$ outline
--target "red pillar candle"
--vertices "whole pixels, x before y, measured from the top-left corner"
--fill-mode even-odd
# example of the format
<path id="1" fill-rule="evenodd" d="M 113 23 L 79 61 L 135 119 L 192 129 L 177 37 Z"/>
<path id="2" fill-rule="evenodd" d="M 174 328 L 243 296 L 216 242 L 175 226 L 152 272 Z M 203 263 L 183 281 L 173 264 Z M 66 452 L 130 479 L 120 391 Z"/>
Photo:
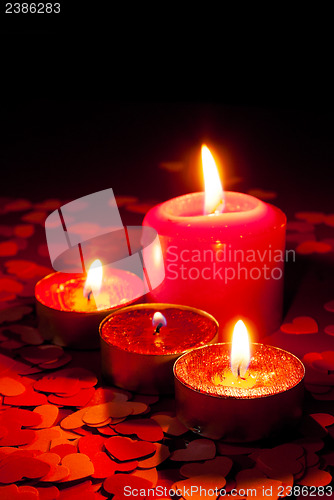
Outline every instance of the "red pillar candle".
<path id="1" fill-rule="evenodd" d="M 50 340 L 59 345 L 82 349 L 98 348 L 99 344 L 98 328 L 100 323 L 113 309 L 122 307 L 134 302 L 145 293 L 143 281 L 136 275 L 124 270 L 106 268 L 102 277 L 102 265 L 97 265 L 94 270 L 90 269 L 88 275 L 57 272 L 45 277 L 36 284 L 35 291 L 36 305 L 40 331 L 45 340 Z M 100 284 L 94 283 L 94 277 L 99 274 Z"/>
<path id="2" fill-rule="evenodd" d="M 215 316 L 221 326 L 220 337 L 221 341 L 230 325 L 234 323 L 236 317 L 244 317 L 253 323 L 254 335 L 259 338 L 277 329 L 281 323 L 283 284 L 283 271 L 285 255 L 285 234 L 286 218 L 283 212 L 277 208 L 249 195 L 235 192 L 222 192 L 217 175 L 213 174 L 211 179 L 216 192 L 211 193 L 212 202 L 207 201 L 211 190 L 209 183 L 210 179 L 205 182 L 206 193 L 192 193 L 172 199 L 152 208 L 145 217 L 143 224 L 154 228 L 159 234 L 164 260 L 155 257 L 153 247 L 151 257 L 157 269 L 164 265 L 166 274 L 165 280 L 159 287 L 152 291 L 150 296 L 153 301 L 174 301 L 203 309 Z M 213 159 L 205 149 L 203 164 L 207 158 L 211 168 Z"/>
<path id="3" fill-rule="evenodd" d="M 167 304 L 137 304 L 112 313 L 104 319 L 100 326 L 102 369 L 104 377 L 113 384 L 128 390 L 146 394 L 168 393 L 173 392 L 173 364 L 180 355 L 191 349 L 217 341 L 218 324 L 214 318 L 205 312 L 190 307 Z"/>
<path id="4" fill-rule="evenodd" d="M 239 334 L 239 339 L 233 338 L 233 342 L 208 345 L 191 351 L 180 357 L 174 365 L 175 391 L 178 417 L 188 428 L 205 437 L 235 442 L 252 441 L 264 438 L 296 423 L 302 415 L 302 408 L 304 367 L 300 360 L 290 353 L 278 348 L 261 344 L 252 344 L 247 359 L 247 346 L 238 353 L 233 352 L 235 345 L 241 347 L 243 343 Z M 234 329 L 240 333 L 245 327 L 239 321 Z"/>

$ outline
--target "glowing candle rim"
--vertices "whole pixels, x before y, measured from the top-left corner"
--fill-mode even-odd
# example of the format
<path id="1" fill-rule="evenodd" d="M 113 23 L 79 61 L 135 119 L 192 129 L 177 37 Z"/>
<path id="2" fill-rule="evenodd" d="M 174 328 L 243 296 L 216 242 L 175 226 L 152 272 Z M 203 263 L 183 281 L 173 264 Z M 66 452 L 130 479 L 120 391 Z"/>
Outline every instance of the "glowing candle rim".
<path id="1" fill-rule="evenodd" d="M 182 356 L 195 349 L 199 349 L 205 347 L 215 340 L 218 334 L 219 325 L 216 319 L 210 314 L 205 311 L 192 307 L 178 304 L 162 303 L 146 303 L 142 304 L 139 304 L 127 306 L 114 311 L 103 319 L 99 326 L 99 332 L 101 341 L 108 346 L 112 348 L 131 355 L 140 357 L 145 356 L 152 358 L 157 358 L 162 357 L 165 359 Z M 191 347 L 185 349 L 179 353 L 145 353 L 127 350 L 116 344 L 109 342 L 103 335 L 103 330 L 105 323 L 107 323 L 110 317 L 127 312 L 132 309 L 140 310 L 143 309 L 149 309 L 151 308 L 160 312 L 162 310 L 172 308 L 194 312 L 211 320 L 215 327 L 211 340 L 205 346 Z"/>
<path id="2" fill-rule="evenodd" d="M 246 395 L 221 395 L 208 392 L 204 392 L 186 383 L 180 378 L 176 372 L 178 363 L 182 363 L 182 359 L 196 351 L 203 350 L 209 347 L 213 348 L 216 346 L 224 346 L 228 345 L 231 346 L 231 342 L 221 342 L 195 348 L 181 355 L 174 363 L 173 369 L 174 379 L 186 389 L 202 396 L 213 398 L 220 400 L 228 400 L 247 401 L 262 400 L 268 398 L 274 398 L 281 394 L 287 393 L 294 390 L 303 382 L 305 375 L 305 367 L 301 360 L 296 356 L 288 351 L 275 346 L 260 344 L 262 343 L 251 343 L 251 346 L 264 346 L 268 348 L 274 349 L 288 355 L 291 358 L 296 361 L 302 370 L 302 375 L 296 384 L 286 389 L 270 394 L 250 396 Z"/>
<path id="3" fill-rule="evenodd" d="M 177 235 L 179 227 L 182 233 L 186 227 L 189 237 L 199 239 L 198 230 L 203 230 L 203 226 L 212 231 L 212 239 L 221 235 L 222 230 L 230 228 L 236 231 L 239 229 L 245 238 L 247 234 L 256 235 L 265 232 L 271 232 L 282 228 L 286 226 L 287 220 L 285 214 L 277 207 L 247 194 L 229 191 L 225 191 L 225 211 L 221 213 L 213 215 L 202 215 L 202 208 L 204 197 L 204 192 L 191 193 L 173 198 L 155 206 L 147 214 L 144 221 L 145 225 L 155 227 L 155 220 L 159 220 L 159 235 Z M 249 205 L 249 210 L 229 211 L 229 204 L 239 204 L 242 206 Z M 196 215 L 192 215 L 194 209 L 196 205 Z"/>
<path id="4" fill-rule="evenodd" d="M 82 273 L 66 273 L 59 271 L 52 273 L 45 276 L 36 283 L 34 292 L 35 298 L 39 304 L 45 308 L 55 311 L 58 311 L 63 314 L 79 315 L 83 317 L 92 316 L 101 316 L 101 313 L 105 313 L 128 306 L 138 301 L 138 296 L 132 299 L 127 302 L 112 306 L 113 307 L 102 309 L 97 309 L 92 311 L 61 309 L 55 305 L 51 305 L 41 296 L 40 292 L 43 285 L 48 281 L 56 277 L 67 277 L 66 281 L 73 279 L 79 279 L 83 284 L 83 288 L 86 281 L 86 276 Z M 142 289 L 144 285 L 141 279 L 135 274 L 125 270 L 113 269 L 112 271 L 114 275 L 118 275 L 120 277 L 127 275 L 133 279 L 138 279 L 137 285 L 142 284 Z"/>

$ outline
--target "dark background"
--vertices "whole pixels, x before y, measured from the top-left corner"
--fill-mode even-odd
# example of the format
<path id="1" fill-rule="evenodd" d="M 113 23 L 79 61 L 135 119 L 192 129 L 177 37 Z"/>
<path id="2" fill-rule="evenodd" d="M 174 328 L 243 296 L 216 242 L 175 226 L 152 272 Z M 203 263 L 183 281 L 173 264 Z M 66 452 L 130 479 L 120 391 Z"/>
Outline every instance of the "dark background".
<path id="1" fill-rule="evenodd" d="M 24 197 L 38 201 L 50 198 L 69 200 L 111 187 L 116 195 L 134 195 L 144 200 L 164 200 L 176 195 L 201 190 L 201 176 L 197 163 L 200 147 L 203 141 L 214 148 L 224 171 L 223 177 L 228 187 L 231 180 L 231 189 L 243 191 L 253 188 L 260 188 L 279 192 L 278 205 L 284 209 L 333 211 L 334 115 L 332 106 L 271 101 L 257 103 L 185 102 L 138 103 L 91 100 L 41 100 L 7 102 L 2 105 L 0 141 L 1 169 L 1 197 Z M 183 168 L 173 173 L 160 167 L 162 162 L 182 162 Z"/>

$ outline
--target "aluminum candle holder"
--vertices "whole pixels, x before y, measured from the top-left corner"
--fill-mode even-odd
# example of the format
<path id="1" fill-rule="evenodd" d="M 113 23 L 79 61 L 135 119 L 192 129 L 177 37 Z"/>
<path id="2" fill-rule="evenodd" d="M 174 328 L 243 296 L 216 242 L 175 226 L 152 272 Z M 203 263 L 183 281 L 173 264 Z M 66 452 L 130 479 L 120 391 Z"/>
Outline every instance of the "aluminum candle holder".
<path id="1" fill-rule="evenodd" d="M 217 341 L 218 323 L 212 316 L 205 312 L 191 307 L 169 304 L 141 304 L 130 306 L 114 312 L 104 319 L 100 326 L 102 370 L 105 379 L 112 384 L 128 390 L 144 394 L 172 393 L 174 389 L 173 378 L 173 364 L 179 356 L 190 349 Z M 154 323 L 154 317 L 159 314 L 163 319 L 159 322 Z"/>
<path id="2" fill-rule="evenodd" d="M 233 377 L 230 367 L 231 343 L 220 343 L 195 349 L 181 356 L 174 364 L 175 393 L 178 417 L 188 428 L 202 436 L 213 439 L 221 439 L 232 442 L 242 442 L 259 440 L 296 424 L 302 415 L 303 385 L 304 367 L 300 360 L 290 353 L 275 347 L 258 344 L 252 344 L 252 357 L 246 376 L 242 379 L 239 388 L 237 382 L 231 382 Z"/>
<path id="3" fill-rule="evenodd" d="M 38 282 L 35 287 L 36 309 L 39 322 L 38 328 L 44 339 L 49 340 L 58 345 L 79 349 L 97 349 L 99 345 L 98 327 L 101 322 L 111 311 L 135 302 L 142 296 L 144 286 L 142 280 L 134 274 L 127 271 L 113 269 L 112 275 L 105 277 L 109 288 L 108 302 L 112 307 L 98 309 L 94 299 L 88 300 L 84 296 L 83 292 L 86 279 L 82 274 L 74 274 L 58 272 L 48 275 Z"/>

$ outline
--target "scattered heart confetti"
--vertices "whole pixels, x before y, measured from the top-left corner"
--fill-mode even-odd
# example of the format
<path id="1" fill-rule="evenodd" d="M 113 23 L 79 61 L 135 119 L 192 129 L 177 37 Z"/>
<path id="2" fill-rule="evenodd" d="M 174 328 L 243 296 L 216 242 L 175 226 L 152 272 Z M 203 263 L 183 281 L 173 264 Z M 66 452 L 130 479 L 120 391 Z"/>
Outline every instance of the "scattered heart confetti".
<path id="1" fill-rule="evenodd" d="M 46 404 L 47 405 L 43 405 L 36 407 L 32 412 L 36 413 L 41 416 L 42 420 L 39 424 L 32 427 L 32 428 L 37 429 L 49 428 L 49 427 L 53 426 L 55 422 L 57 419 L 59 411 L 57 407 L 57 406 Z"/>
<path id="2" fill-rule="evenodd" d="M 35 227 L 31 224 L 24 224 L 22 225 L 18 225 L 14 227 L 14 235 L 22 238 L 27 238 L 31 237 L 34 233 L 35 231 Z"/>
<path id="3" fill-rule="evenodd" d="M 301 485 L 310 486 L 316 487 L 325 486 L 331 483 L 332 479 L 332 477 L 330 473 L 316 468 L 310 468 L 303 477 L 303 478 L 299 480 L 299 484 Z"/>
<path id="4" fill-rule="evenodd" d="M 198 440 L 191 441 L 185 449 L 180 449 L 173 452 L 170 459 L 174 461 L 198 461 L 211 459 L 215 457 L 216 453 L 216 447 L 214 442 L 208 439 L 196 439 Z"/>
<path id="5" fill-rule="evenodd" d="M 277 193 L 273 191 L 264 190 L 262 189 L 258 188 L 256 189 L 252 189 L 248 191 L 248 194 L 262 200 L 272 200 L 276 198 L 277 198 Z"/>
<path id="6" fill-rule="evenodd" d="M 23 199 L 19 199 L 8 203 L 4 206 L 4 211 L 7 212 L 12 212 L 29 210 L 31 208 L 32 204 L 29 200 Z"/>
<path id="7" fill-rule="evenodd" d="M 109 477 L 104 481 L 103 486 L 105 491 L 109 493 L 114 495 L 112 500 L 119 500 L 127 498 L 124 493 L 126 486 L 130 491 L 134 490 L 141 491 L 147 491 L 150 487 L 151 482 L 149 480 L 127 474 L 116 474 Z"/>
<path id="8" fill-rule="evenodd" d="M 151 419 L 135 419 L 133 420 L 128 420 L 122 423 L 118 424 L 114 427 L 115 431 L 120 434 L 127 435 L 136 435 L 140 439 L 153 442 L 159 441 L 163 439 L 164 434 L 159 424 L 155 420 Z"/>
<path id="9" fill-rule="evenodd" d="M 328 311 L 330 312 L 334 312 L 334 300 L 330 301 L 324 304 L 324 308 Z"/>
<path id="10" fill-rule="evenodd" d="M 81 389 L 78 393 L 71 396 L 58 396 L 54 394 L 49 395 L 48 398 L 49 402 L 60 406 L 81 407 L 86 406 L 90 402 L 93 397 L 95 392 L 95 388 L 89 388 L 85 389 Z"/>
<path id="11" fill-rule="evenodd" d="M 9 460 L 8 458 L 7 461 L 3 461 L 0 470 L 0 483 L 7 484 L 17 482 L 25 478 L 33 479 L 34 478 L 40 478 L 44 476 L 48 473 L 50 469 L 50 465 L 36 458 L 28 457 L 15 457 L 9 456 Z"/>
<path id="12" fill-rule="evenodd" d="M 317 212 L 316 211 L 312 212 L 298 212 L 294 215 L 297 219 L 304 220 L 312 224 L 319 224 L 324 222 L 325 220 L 325 214 L 321 212 Z"/>
<path id="13" fill-rule="evenodd" d="M 293 319 L 292 323 L 288 323 L 281 325 L 281 331 L 288 334 L 312 334 L 318 332 L 318 326 L 316 321 L 312 318 L 308 316 L 301 316 Z"/>
<path id="14" fill-rule="evenodd" d="M 30 314 L 32 312 L 32 308 L 29 306 L 19 306 L 1 311 L 0 312 L 0 323 L 3 323 L 19 321 L 21 319 L 26 315 Z"/>
<path id="15" fill-rule="evenodd" d="M 293 221 L 287 223 L 287 230 L 290 231 L 297 231 L 302 233 L 306 233 L 314 231 L 314 225 L 307 222 L 299 222 Z"/>
<path id="16" fill-rule="evenodd" d="M 320 353 L 320 358 L 313 361 L 313 367 L 323 370 L 334 371 L 334 351 L 327 351 Z"/>
<path id="17" fill-rule="evenodd" d="M 324 331 L 326 334 L 334 336 L 334 325 L 329 325 L 324 328 Z"/>
<path id="18" fill-rule="evenodd" d="M 121 461 L 126 461 L 135 460 L 146 457 L 152 455 L 156 452 L 156 445 L 152 443 L 141 441 L 135 441 L 130 438 L 119 436 L 109 438 L 105 442 L 105 447 L 111 456 Z"/>
<path id="19" fill-rule="evenodd" d="M 62 460 L 62 465 L 66 467 L 70 470 L 70 473 L 66 480 L 67 481 L 72 481 L 84 478 L 94 474 L 94 468 L 93 464 L 88 456 L 84 454 L 80 453 L 80 454 L 76 453 L 70 454 L 65 456 Z"/>
<path id="20" fill-rule="evenodd" d="M 186 464 L 181 467 L 180 472 L 183 476 L 188 478 L 204 474 L 216 474 L 221 476 L 226 477 L 230 471 L 233 465 L 233 461 L 229 458 L 224 456 L 220 457 L 218 456 L 211 460 L 208 460 L 203 463 L 192 463 Z"/>
<path id="21" fill-rule="evenodd" d="M 18 250 L 18 246 L 16 242 L 14 241 L 9 241 L 5 242 L 0 242 L 0 257 L 7 256 L 13 256 L 17 254 Z"/>
<path id="22" fill-rule="evenodd" d="M 16 324 L 9 327 L 9 331 L 16 333 L 20 336 L 22 341 L 28 344 L 35 345 L 40 345 L 43 343 L 43 339 L 39 332 L 36 328 L 24 325 L 18 324 Z"/>
<path id="23" fill-rule="evenodd" d="M 26 390 L 25 386 L 18 380 L 14 379 L 10 377 L 0 377 L 0 394 L 4 395 L 5 396 L 17 396 L 24 393 Z"/>
<path id="24" fill-rule="evenodd" d="M 146 459 L 142 460 L 138 463 L 138 467 L 141 469 L 149 469 L 155 467 L 156 467 L 164 462 L 170 456 L 170 452 L 167 446 L 163 444 L 157 443 L 155 443 L 156 450 L 153 456 Z"/>
<path id="25" fill-rule="evenodd" d="M 150 468 L 152 469 L 142 470 L 137 470 L 131 473 L 131 475 L 137 477 L 145 479 L 149 481 L 151 485 L 150 488 L 155 488 L 157 484 L 158 480 L 158 473 L 156 469 L 154 468 Z"/>
<path id="26" fill-rule="evenodd" d="M 172 487 L 176 492 L 180 491 L 182 495 L 185 500 L 197 499 L 201 499 L 200 488 L 206 491 L 206 498 L 211 498 L 211 500 L 215 500 L 217 497 L 217 492 L 225 486 L 226 482 L 225 478 L 217 474 L 206 474 L 192 477 L 188 479 L 177 481 Z"/>
<path id="27" fill-rule="evenodd" d="M 294 444 L 284 444 L 276 447 L 270 450 L 261 451 L 256 460 L 257 465 L 265 474 L 273 472 L 276 473 L 288 473 L 297 474 L 302 469 L 301 465 L 297 460 L 304 455 L 304 451 L 301 446 Z"/>
<path id="28" fill-rule="evenodd" d="M 45 395 L 38 392 L 34 391 L 33 387 L 30 386 L 26 388 L 25 392 L 17 396 L 7 396 L 4 398 L 4 402 L 6 405 L 21 406 L 37 406 L 49 403 Z"/>
<path id="29" fill-rule="evenodd" d="M 317 253 L 321 254 L 329 252 L 332 250 L 332 246 L 330 244 L 322 242 L 314 241 L 304 241 L 303 243 L 299 244 L 296 248 L 296 252 L 301 255 L 308 255 L 313 253 Z"/>
<path id="30" fill-rule="evenodd" d="M 93 463 L 94 467 L 94 474 L 92 474 L 92 477 L 97 478 L 106 478 L 112 475 L 116 472 L 127 472 L 135 470 L 138 464 L 138 461 L 133 461 L 121 463 L 118 463 L 113 460 L 104 452 L 97 452 L 91 459 Z"/>
<path id="31" fill-rule="evenodd" d="M 175 436 L 180 436 L 189 430 L 181 423 L 177 417 L 175 417 L 163 414 L 157 414 L 150 417 L 154 420 L 159 424 L 164 432 L 170 435 Z"/>

